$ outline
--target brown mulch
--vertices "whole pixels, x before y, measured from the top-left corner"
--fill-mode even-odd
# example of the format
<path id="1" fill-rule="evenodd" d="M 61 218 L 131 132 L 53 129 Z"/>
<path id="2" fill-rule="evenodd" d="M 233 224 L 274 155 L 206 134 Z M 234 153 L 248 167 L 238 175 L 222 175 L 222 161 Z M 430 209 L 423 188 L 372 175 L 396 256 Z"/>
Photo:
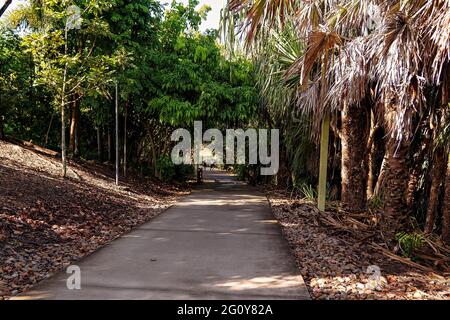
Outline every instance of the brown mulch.
<path id="1" fill-rule="evenodd" d="M 53 151 L 31 145 L 19 145 L 0 141 L 0 300 L 23 291 L 81 258 L 89 254 L 140 224 L 144 223 L 166 209 L 180 197 L 189 193 L 185 187 L 142 178 L 130 172 L 127 179 L 121 182 L 119 187 L 114 186 L 114 168 L 91 162 L 69 162 L 67 179 L 61 179 L 61 163 Z"/>
<path id="2" fill-rule="evenodd" d="M 375 243 L 365 225 L 356 219 L 349 219 L 346 223 L 333 226 L 334 221 L 330 214 L 323 214 L 318 211 L 313 203 L 299 199 L 291 199 L 287 193 L 279 190 L 265 191 L 270 202 L 274 216 L 279 222 L 294 254 L 300 272 L 304 278 L 313 299 L 350 299 L 450 299 L 450 280 L 449 273 L 431 270 L 427 266 L 423 267 L 407 260 L 392 253 L 387 253 L 394 258 L 386 256 L 387 250 Z M 350 228 L 355 228 L 360 235 L 355 238 L 355 232 L 351 232 Z"/>

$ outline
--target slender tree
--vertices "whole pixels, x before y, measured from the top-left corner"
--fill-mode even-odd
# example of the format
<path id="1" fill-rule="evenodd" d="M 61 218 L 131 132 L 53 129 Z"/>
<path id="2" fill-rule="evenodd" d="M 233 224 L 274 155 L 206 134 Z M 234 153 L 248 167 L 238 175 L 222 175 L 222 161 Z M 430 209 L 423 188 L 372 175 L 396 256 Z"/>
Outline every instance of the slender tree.
<path id="1" fill-rule="evenodd" d="M 12 0 L 6 0 L 2 6 L 1 8 L 0 6 L 0 18 L 3 15 L 8 8 L 12 2 Z"/>
<path id="2" fill-rule="evenodd" d="M 450 157 L 449 160 L 447 164 L 447 170 L 445 184 L 445 189 L 444 204 L 443 208 L 442 227 L 442 238 L 444 242 L 448 245 L 450 245 Z"/>

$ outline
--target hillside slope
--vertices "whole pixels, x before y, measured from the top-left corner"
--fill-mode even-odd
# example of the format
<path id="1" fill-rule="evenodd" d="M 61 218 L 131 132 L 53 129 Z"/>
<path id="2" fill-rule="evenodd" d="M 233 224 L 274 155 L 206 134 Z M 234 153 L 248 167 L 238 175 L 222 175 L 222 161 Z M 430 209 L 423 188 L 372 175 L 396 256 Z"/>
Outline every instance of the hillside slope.
<path id="1" fill-rule="evenodd" d="M 31 145 L 19 145 L 0 141 L 0 299 L 21 292 L 80 258 L 87 255 L 136 226 L 152 218 L 169 206 L 179 197 L 186 194 L 186 190 L 173 185 L 149 180 L 132 175 L 117 188 L 114 183 L 114 173 L 112 169 L 104 166 L 85 162 L 69 162 L 68 179 L 61 179 L 61 164 L 55 152 Z"/>

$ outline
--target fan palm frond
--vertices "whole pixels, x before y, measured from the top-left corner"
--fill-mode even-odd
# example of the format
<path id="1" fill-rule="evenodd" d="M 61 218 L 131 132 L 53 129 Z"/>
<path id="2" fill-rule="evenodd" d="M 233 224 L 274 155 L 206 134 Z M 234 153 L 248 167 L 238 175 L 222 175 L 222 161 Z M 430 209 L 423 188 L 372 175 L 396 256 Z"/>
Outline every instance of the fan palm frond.
<path id="1" fill-rule="evenodd" d="M 283 25 L 286 19 L 286 17 L 295 11 L 297 1 L 293 0 L 230 0 L 229 4 L 232 11 L 246 11 L 246 17 L 245 26 L 248 27 L 246 39 L 249 44 L 256 36 L 264 25 L 268 25 L 269 29 L 271 27 L 279 21 Z"/>
<path id="2" fill-rule="evenodd" d="M 331 54 L 330 51 L 344 43 L 341 38 L 336 32 L 316 31 L 312 31 L 308 38 L 307 48 L 304 55 L 295 61 L 286 73 L 286 78 L 290 78 L 299 73 L 301 78 L 300 82 L 304 87 L 307 83 L 308 77 L 315 63 L 321 60 L 323 61 L 325 66 L 329 63 L 327 57 Z"/>
<path id="3" fill-rule="evenodd" d="M 332 83 L 329 88 L 325 102 L 333 110 L 339 110 L 345 102 L 348 105 L 360 103 L 366 96 L 370 81 L 369 76 L 369 65 L 367 59 L 367 46 L 363 37 L 358 37 L 344 46 L 337 56 L 333 65 L 329 70 L 328 78 L 332 79 Z"/>

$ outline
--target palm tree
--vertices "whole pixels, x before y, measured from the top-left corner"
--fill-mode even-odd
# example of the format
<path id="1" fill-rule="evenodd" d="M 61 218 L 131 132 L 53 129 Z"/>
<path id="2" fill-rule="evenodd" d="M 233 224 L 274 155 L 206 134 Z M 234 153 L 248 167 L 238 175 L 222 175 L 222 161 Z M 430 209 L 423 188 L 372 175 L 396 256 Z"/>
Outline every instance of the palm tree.
<path id="1" fill-rule="evenodd" d="M 384 114 L 384 120 L 390 134 L 387 145 L 387 170 L 384 202 L 385 220 L 392 230 L 398 229 L 402 224 L 402 219 L 407 217 L 406 194 L 408 184 L 409 162 L 409 146 L 413 136 L 413 118 L 431 107 L 427 101 L 427 87 L 432 87 L 442 92 L 448 90 L 443 83 L 443 75 L 449 72 L 449 27 L 450 17 L 449 13 L 450 5 L 448 1 L 395 1 L 391 3 L 382 3 L 380 12 L 384 13 L 382 20 L 382 26 L 368 37 L 370 59 L 372 63 L 370 72 L 373 80 L 377 83 L 377 98 Z"/>
<path id="2" fill-rule="evenodd" d="M 342 13 L 337 11 L 326 1 L 311 1 L 300 4 L 296 1 L 254 1 L 251 5 L 249 1 L 231 1 L 231 7 L 239 9 L 248 8 L 247 21 L 249 28 L 247 35 L 247 43 L 256 39 L 268 33 L 267 28 L 271 29 L 276 25 L 284 26 L 286 19 L 297 13 L 294 18 L 295 24 L 301 27 L 298 31 L 306 44 L 306 49 L 292 64 L 286 74 L 286 79 L 292 79 L 297 75 L 300 80 L 296 95 L 298 99 L 297 103 L 303 106 L 304 112 L 313 112 L 313 126 L 318 133 L 320 127 L 322 131 L 321 152 L 321 171 L 319 189 L 319 208 L 324 210 L 324 188 L 325 184 L 328 141 L 327 142 L 329 115 L 333 108 L 327 108 L 325 101 L 333 77 L 329 77 L 329 73 L 334 67 L 333 59 L 340 52 L 345 40 L 336 31 L 337 21 L 342 18 Z M 367 163 L 363 145 L 357 150 L 353 149 L 362 145 L 354 142 L 368 137 L 367 122 L 366 109 L 358 102 L 347 104 L 343 112 L 343 130 L 341 134 L 343 145 L 342 175 L 343 179 L 342 198 L 343 207 L 348 211 L 364 210 L 366 205 L 366 188 L 365 179 Z M 355 21 L 350 21 L 355 25 Z"/>
<path id="3" fill-rule="evenodd" d="M 349 211 L 365 209 L 367 198 L 367 162 L 370 120 L 370 114 L 376 114 L 380 122 L 373 125 L 383 127 L 386 133 L 385 176 L 382 180 L 385 216 L 384 223 L 392 234 L 404 225 L 403 220 L 407 215 L 406 198 L 410 165 L 410 153 L 409 146 L 414 135 L 414 120 L 435 112 L 424 112 L 431 108 L 443 109 L 448 98 L 441 104 L 431 106 L 427 101 L 429 87 L 442 96 L 448 89 L 448 82 L 443 82 L 443 75 L 449 74 L 450 42 L 450 2 L 446 0 L 366 0 L 362 1 L 338 0 L 297 1 L 281 0 L 230 0 L 231 9 L 245 11 L 247 16 L 243 23 L 247 46 L 258 50 L 273 29 L 282 28 L 290 20 L 298 27 L 297 32 L 307 47 L 285 73 L 285 80 L 297 77 L 299 81 L 294 94 L 296 101 L 304 111 L 312 113 L 314 131 L 319 133 L 320 123 L 325 115 L 338 111 L 343 126 L 338 133 L 342 141 L 341 177 L 342 181 L 342 207 Z"/>
<path id="4" fill-rule="evenodd" d="M 450 158 L 447 164 L 447 169 L 445 185 L 444 205 L 443 208 L 442 229 L 442 238 L 444 242 L 448 245 L 450 245 Z"/>

